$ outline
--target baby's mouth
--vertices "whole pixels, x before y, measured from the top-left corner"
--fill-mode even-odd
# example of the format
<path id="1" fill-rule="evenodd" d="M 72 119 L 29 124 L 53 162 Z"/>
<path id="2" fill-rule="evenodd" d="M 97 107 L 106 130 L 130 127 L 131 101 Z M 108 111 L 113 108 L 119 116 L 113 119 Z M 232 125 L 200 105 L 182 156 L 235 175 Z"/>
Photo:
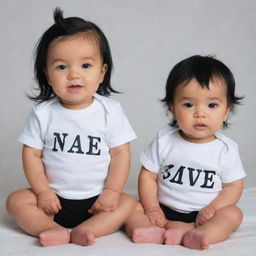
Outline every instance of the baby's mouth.
<path id="1" fill-rule="evenodd" d="M 204 124 L 195 124 L 194 127 L 195 129 L 202 130 L 206 128 L 208 126 Z"/>
<path id="2" fill-rule="evenodd" d="M 79 88 L 83 86 L 80 85 L 72 85 L 68 86 L 68 88 Z"/>
<path id="3" fill-rule="evenodd" d="M 84 87 L 80 85 L 71 85 L 67 87 L 68 91 L 71 93 L 80 93 L 82 88 Z"/>

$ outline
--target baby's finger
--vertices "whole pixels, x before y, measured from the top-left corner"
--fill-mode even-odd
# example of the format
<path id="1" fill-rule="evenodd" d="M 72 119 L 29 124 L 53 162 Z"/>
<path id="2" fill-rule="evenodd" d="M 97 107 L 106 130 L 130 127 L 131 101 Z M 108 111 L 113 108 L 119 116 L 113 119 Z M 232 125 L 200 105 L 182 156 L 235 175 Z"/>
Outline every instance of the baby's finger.
<path id="1" fill-rule="evenodd" d="M 160 227 L 162 224 L 161 218 L 157 217 L 156 216 L 155 221 L 156 225 Z"/>
<path id="2" fill-rule="evenodd" d="M 62 208 L 62 207 L 59 201 L 56 205 L 58 209 L 59 212 Z"/>
<path id="3" fill-rule="evenodd" d="M 54 203 L 51 205 L 51 209 L 52 213 L 53 213 L 57 214 L 59 211 L 59 209 L 56 203 Z"/>
<path id="4" fill-rule="evenodd" d="M 43 208 L 44 213 L 48 215 L 52 215 L 53 213 L 51 209 L 47 207 Z"/>
<path id="5" fill-rule="evenodd" d="M 106 207 L 108 208 L 103 208 L 103 207 L 98 210 L 100 211 L 108 212 L 112 211 L 112 208 Z"/>
<path id="6" fill-rule="evenodd" d="M 88 211 L 90 214 L 94 215 L 95 213 L 95 209 L 93 205 Z"/>
<path id="7" fill-rule="evenodd" d="M 51 214 L 51 213 L 48 207 L 43 205 L 37 207 L 46 214 L 48 215 Z"/>
<path id="8" fill-rule="evenodd" d="M 201 225 L 202 225 L 201 221 L 197 221 L 196 226 L 197 227 Z"/>
<path id="9" fill-rule="evenodd" d="M 96 201 L 91 208 L 92 209 L 90 209 L 87 211 L 91 214 L 96 214 L 101 207 L 101 205 Z"/>
<path id="10" fill-rule="evenodd" d="M 62 209 L 60 202 L 61 201 L 57 198 L 55 202 L 56 206 L 58 209 L 58 211 Z"/>
<path id="11" fill-rule="evenodd" d="M 199 215 L 196 219 L 195 223 L 196 227 L 200 226 L 201 224 L 201 220 Z"/>
<path id="12" fill-rule="evenodd" d="M 205 221 L 204 215 L 203 217 L 202 214 L 198 220 L 200 225 L 202 225 Z"/>
<path id="13" fill-rule="evenodd" d="M 163 228 L 164 227 L 166 222 L 164 218 L 161 218 L 158 223 L 158 226 Z"/>
<path id="14" fill-rule="evenodd" d="M 151 224 L 153 225 L 157 225 L 157 222 L 155 218 L 154 217 L 150 217 L 149 219 Z"/>

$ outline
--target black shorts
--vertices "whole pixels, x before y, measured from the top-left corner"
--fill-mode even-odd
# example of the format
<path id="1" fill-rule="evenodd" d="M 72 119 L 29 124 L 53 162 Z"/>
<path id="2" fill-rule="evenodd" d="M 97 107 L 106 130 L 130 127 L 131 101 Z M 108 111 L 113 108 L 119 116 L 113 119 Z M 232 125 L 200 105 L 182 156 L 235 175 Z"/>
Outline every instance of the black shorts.
<path id="1" fill-rule="evenodd" d="M 54 221 L 60 225 L 66 228 L 73 228 L 78 225 L 92 216 L 88 211 L 92 206 L 98 197 L 98 195 L 91 198 L 79 200 L 75 200 L 65 199 L 61 197 L 58 196 L 62 208 L 54 217 Z"/>
<path id="2" fill-rule="evenodd" d="M 171 221 L 177 221 L 189 223 L 194 222 L 198 214 L 198 211 L 194 211 L 189 213 L 181 213 L 173 210 L 160 203 L 160 207 L 161 207 L 165 215 L 166 219 L 170 220 Z"/>

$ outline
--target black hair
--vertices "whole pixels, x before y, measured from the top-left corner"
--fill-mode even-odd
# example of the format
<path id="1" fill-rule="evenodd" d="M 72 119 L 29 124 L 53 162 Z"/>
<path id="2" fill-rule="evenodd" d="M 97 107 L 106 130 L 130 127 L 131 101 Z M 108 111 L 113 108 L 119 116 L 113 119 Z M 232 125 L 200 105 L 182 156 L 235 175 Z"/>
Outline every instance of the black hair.
<path id="1" fill-rule="evenodd" d="M 110 82 L 113 65 L 109 44 L 104 34 L 98 26 L 91 22 L 78 17 L 63 18 L 63 12 L 59 8 L 55 8 L 54 13 L 54 24 L 48 29 L 47 29 L 39 40 L 36 47 L 35 52 L 34 75 L 38 85 L 39 95 L 34 97 L 28 97 L 31 99 L 37 101 L 44 101 L 53 98 L 57 97 L 52 88 L 49 84 L 45 72 L 46 66 L 47 54 L 50 43 L 54 41 L 57 38 L 63 36 L 73 36 L 79 33 L 87 32 L 89 33 L 91 32 L 97 41 L 99 45 L 101 57 L 104 64 L 107 64 L 107 71 L 104 77 L 103 81 L 99 86 L 97 93 L 105 96 L 109 96 L 111 92 L 118 93 L 117 91 L 112 88 Z"/>
<path id="2" fill-rule="evenodd" d="M 172 70 L 171 70 L 167 79 L 165 90 L 165 97 L 161 100 L 169 110 L 174 102 L 175 92 L 178 86 L 181 84 L 187 85 L 191 80 L 195 78 L 200 85 L 204 88 L 209 89 L 209 84 L 213 79 L 217 77 L 221 79 L 226 83 L 227 87 L 227 102 L 232 112 L 235 104 L 240 104 L 240 101 L 245 97 L 239 97 L 235 96 L 235 82 L 234 77 L 232 73 L 228 67 L 220 61 L 211 56 L 205 56 L 195 55 L 181 61 L 174 66 Z M 174 119 L 168 124 L 173 127 L 178 127 L 177 121 Z M 223 128 L 227 128 L 228 126 L 227 120 L 223 122 Z"/>

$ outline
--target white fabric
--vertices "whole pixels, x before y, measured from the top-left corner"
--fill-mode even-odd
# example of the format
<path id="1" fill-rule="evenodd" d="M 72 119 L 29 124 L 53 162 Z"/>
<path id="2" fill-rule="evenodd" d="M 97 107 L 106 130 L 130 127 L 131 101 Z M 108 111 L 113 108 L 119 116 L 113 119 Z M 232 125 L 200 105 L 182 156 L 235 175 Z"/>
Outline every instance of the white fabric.
<path id="1" fill-rule="evenodd" d="M 109 256 L 154 256 L 158 255 L 163 256 L 173 256 L 171 255 L 183 256 L 254 256 L 256 249 L 256 206 L 255 202 L 256 194 L 256 188 L 251 188 L 245 190 L 238 205 L 243 212 L 244 218 L 240 227 L 226 240 L 220 243 L 211 245 L 209 249 L 201 251 L 189 249 L 179 245 L 173 246 L 154 244 L 135 244 L 125 235 L 123 231 L 119 231 L 107 236 L 96 238 L 95 244 L 88 247 L 84 247 L 72 244 L 60 246 L 44 248 L 40 247 L 39 243 L 37 238 L 30 236 L 26 234 L 18 228 L 14 220 L 8 215 L 4 209 L 4 197 L 0 197 L 0 255 L 3 256 L 55 256 L 68 256 L 72 255 L 77 256 L 83 255 L 88 256 L 98 256 L 102 255 Z"/>
<path id="2" fill-rule="evenodd" d="M 101 193 L 104 187 L 105 180 L 107 176 L 110 159 L 109 149 L 118 146 L 137 138 L 119 103 L 110 99 L 96 94 L 93 102 L 89 107 L 79 110 L 70 110 L 63 107 L 57 99 L 52 100 L 35 105 L 31 112 L 27 122 L 19 138 L 20 142 L 31 147 L 43 150 L 42 160 L 44 164 L 47 177 L 51 188 L 60 196 L 69 199 L 84 199 L 92 197 Z"/>
<path id="3" fill-rule="evenodd" d="M 158 178 L 158 198 L 161 203 L 174 210 L 187 213 L 193 211 L 198 211 L 211 202 L 222 189 L 222 184 L 231 182 L 245 177 L 246 175 L 241 162 L 238 150 L 237 144 L 222 134 L 216 134 L 216 139 L 210 142 L 201 144 L 188 142 L 182 138 L 177 130 L 174 131 L 169 128 L 160 131 L 158 135 L 146 149 L 142 153 L 140 159 L 143 166 L 148 170 L 155 173 L 159 173 Z"/>

